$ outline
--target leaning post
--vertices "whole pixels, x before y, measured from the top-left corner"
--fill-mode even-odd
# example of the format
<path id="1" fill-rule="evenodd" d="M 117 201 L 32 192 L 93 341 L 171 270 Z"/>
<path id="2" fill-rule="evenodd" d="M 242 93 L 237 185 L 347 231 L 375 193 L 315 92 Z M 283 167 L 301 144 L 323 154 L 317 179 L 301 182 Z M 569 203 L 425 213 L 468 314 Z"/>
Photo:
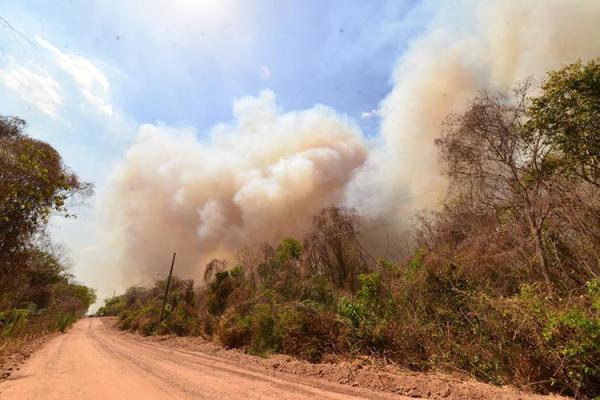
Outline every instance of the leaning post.
<path id="1" fill-rule="evenodd" d="M 160 313 L 157 326 L 156 329 L 157 331 L 159 326 L 162 321 L 165 307 L 170 286 L 171 279 L 176 255 L 176 252 L 174 252 L 171 265 L 169 274 L 166 285 L 165 293 Z"/>

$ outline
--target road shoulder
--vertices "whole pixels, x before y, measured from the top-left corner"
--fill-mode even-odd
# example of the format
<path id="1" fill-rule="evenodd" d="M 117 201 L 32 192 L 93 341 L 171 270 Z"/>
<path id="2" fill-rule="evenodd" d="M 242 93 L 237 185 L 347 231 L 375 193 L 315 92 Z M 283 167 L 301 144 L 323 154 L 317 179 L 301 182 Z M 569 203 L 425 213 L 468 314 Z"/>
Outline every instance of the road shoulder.
<path id="1" fill-rule="evenodd" d="M 7 342 L 3 345 L 7 346 L 0 355 L 0 383 L 6 380 L 14 373 L 19 370 L 22 366 L 33 354 L 41 349 L 48 342 L 62 333 L 58 332 L 51 332 L 39 336 L 28 338 L 28 337 L 16 339 L 12 342 Z"/>
<path id="2" fill-rule="evenodd" d="M 331 383 L 358 388 L 368 389 L 376 392 L 400 395 L 416 398 L 453 400 L 464 399 L 482 400 L 492 398 L 502 400 L 557 400 L 566 398 L 554 395 L 545 396 L 528 393 L 513 387 L 498 387 L 483 383 L 459 374 L 411 372 L 390 364 L 383 365 L 374 358 L 360 357 L 352 359 L 330 359 L 318 364 L 313 364 L 284 355 L 272 355 L 264 358 L 250 355 L 237 350 L 229 350 L 199 337 L 177 337 L 173 336 L 145 337 L 131 333 L 118 331 L 115 327 L 115 319 L 103 318 L 103 322 L 109 329 L 113 329 L 128 339 L 163 346 L 179 352 L 198 353 L 234 364 L 250 370 L 275 376 L 284 376 L 288 379 L 314 380 L 323 384 Z"/>

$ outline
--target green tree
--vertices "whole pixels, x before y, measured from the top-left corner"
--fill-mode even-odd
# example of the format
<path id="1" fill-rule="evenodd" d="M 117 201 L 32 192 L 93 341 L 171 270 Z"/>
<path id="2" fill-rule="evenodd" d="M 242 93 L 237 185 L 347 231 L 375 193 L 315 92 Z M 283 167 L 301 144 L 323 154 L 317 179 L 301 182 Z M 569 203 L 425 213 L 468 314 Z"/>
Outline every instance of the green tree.
<path id="1" fill-rule="evenodd" d="M 9 256 L 16 253 L 26 245 L 29 238 L 44 227 L 53 211 L 66 214 L 67 200 L 78 194 L 91 194 L 91 185 L 80 181 L 77 176 L 65 167 L 58 152 L 47 143 L 33 139 L 24 134 L 25 121 L 17 118 L 0 117 L 0 255 Z"/>
<path id="2" fill-rule="evenodd" d="M 533 99 L 528 111 L 529 120 L 526 127 L 529 134 L 545 137 L 548 144 L 560 153 L 562 160 L 570 173 L 596 186 L 600 186 L 600 58 L 596 58 L 584 65 L 580 60 L 555 71 L 549 72 L 548 78 L 542 86 L 543 92 L 540 96 Z"/>
<path id="3" fill-rule="evenodd" d="M 67 210 L 68 200 L 78 195 L 91 195 L 91 185 L 80 181 L 77 176 L 66 168 L 59 154 L 53 147 L 44 142 L 30 138 L 24 133 L 25 121 L 18 118 L 0 117 L 0 280 L 5 283 L 14 282 L 20 273 L 17 269 L 23 269 L 27 262 L 28 251 L 32 246 L 32 238 L 44 229 L 52 213 L 59 213 L 69 216 Z"/>
<path id="4" fill-rule="evenodd" d="M 59 284 L 70 285 L 70 277 L 66 272 L 67 267 L 64 260 L 43 234 L 51 214 L 72 215 L 67 212 L 68 201 L 80 196 L 90 195 L 92 191 L 91 185 L 83 182 L 65 166 L 59 153 L 47 143 L 31 138 L 24 133 L 26 122 L 18 118 L 0 117 L 0 308 L 18 306 L 25 302 L 31 302 L 41 309 L 51 305 L 53 294 Z M 91 301 L 82 298 L 80 303 L 85 310 Z"/>

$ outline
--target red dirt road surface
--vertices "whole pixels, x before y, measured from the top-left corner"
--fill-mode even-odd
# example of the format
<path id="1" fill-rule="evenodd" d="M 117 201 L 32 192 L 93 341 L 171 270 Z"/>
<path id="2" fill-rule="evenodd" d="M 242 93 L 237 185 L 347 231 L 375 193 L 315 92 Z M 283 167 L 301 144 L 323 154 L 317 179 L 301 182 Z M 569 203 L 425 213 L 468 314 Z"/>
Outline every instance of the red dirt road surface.
<path id="1" fill-rule="evenodd" d="M 524 393 L 511 388 L 500 388 L 469 380 L 459 379 L 444 375 L 410 373 L 387 368 L 383 369 L 362 364 L 358 361 L 329 364 L 310 364 L 280 355 L 265 359 L 223 349 L 200 339 L 180 338 L 146 338 L 120 332 L 114 328 L 115 319 L 88 318 L 79 321 L 67 333 L 53 338 L 5 381 L 0 382 L 0 400 L 92 400 L 219 399 L 293 400 L 308 399 L 391 399 L 404 400 L 417 397 L 439 400 L 508 400 L 559 399 L 559 396 L 541 396 Z"/>
<path id="2" fill-rule="evenodd" d="M 134 340 L 131 336 L 119 334 L 97 318 L 87 318 L 76 323 L 69 332 L 52 340 L 6 381 L 0 384 L 0 398 L 10 400 L 83 400 L 142 399 L 146 400 L 163 399 L 291 399 L 407 399 L 407 397 L 375 392 L 291 375 L 257 371 L 200 353 L 166 347 L 156 343 L 147 343 Z"/>

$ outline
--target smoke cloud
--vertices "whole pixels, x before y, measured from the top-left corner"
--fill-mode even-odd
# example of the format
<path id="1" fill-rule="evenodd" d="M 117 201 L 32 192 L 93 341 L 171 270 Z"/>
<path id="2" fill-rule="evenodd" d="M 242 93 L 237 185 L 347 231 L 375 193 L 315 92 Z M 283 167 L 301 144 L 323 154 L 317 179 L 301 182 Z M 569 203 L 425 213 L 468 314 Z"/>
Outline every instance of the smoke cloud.
<path id="1" fill-rule="evenodd" d="M 439 136 L 442 123 L 449 113 L 463 111 L 473 97 L 481 90 L 503 90 L 530 76 L 543 81 L 546 72 L 572 62 L 580 58 L 585 61 L 600 55 L 600 41 L 593 39 L 600 36 L 600 2 L 589 0 L 562 1 L 558 0 L 534 0 L 528 1 L 501 0 L 480 2 L 468 1 L 449 2 L 442 6 L 436 1 L 424 6 L 429 11 L 435 7 L 429 27 L 414 41 L 400 58 L 393 74 L 393 90 L 382 102 L 379 113 L 382 117 L 380 134 L 384 145 L 374 153 L 372 162 L 378 166 L 366 171 L 364 176 L 358 178 L 365 182 L 381 181 L 380 195 L 372 198 L 366 209 L 371 213 L 397 213 L 409 208 L 419 208 L 422 204 L 440 197 L 444 184 L 441 177 L 434 140 Z M 398 204 L 398 199 L 408 195 L 418 199 L 408 204 Z"/>
<path id="2" fill-rule="evenodd" d="M 355 124 L 326 106 L 316 106 L 306 111 L 279 113 L 273 92 L 264 91 L 257 97 L 241 98 L 234 103 L 234 123 L 215 127 L 206 141 L 200 141 L 193 130 L 151 125 L 142 126 L 137 139 L 114 174 L 109 209 L 128 274 L 139 277 L 166 265 L 171 250 L 177 250 L 184 260 L 178 261 L 180 275 L 198 277 L 207 259 L 231 254 L 242 246 L 277 240 L 307 228 L 313 214 L 323 207 L 335 204 L 351 205 L 364 215 L 393 218 L 415 209 L 434 204 L 443 189 L 434 143 L 444 119 L 450 112 L 462 112 L 478 91 L 506 89 L 516 81 L 531 76 L 543 80 L 545 72 L 580 58 L 585 61 L 600 54 L 600 1 L 518 0 L 477 2 L 426 3 L 419 11 L 430 16 L 430 23 L 401 56 L 393 73 L 393 89 L 382 102 L 377 113 L 381 118 L 380 135 L 367 141 Z"/>
<path id="3" fill-rule="evenodd" d="M 366 148 L 359 130 L 353 123 L 323 105 L 301 112 L 278 113 L 273 92 L 264 91 L 259 96 L 238 99 L 233 106 L 234 122 L 230 125 L 220 125 L 213 129 L 207 142 L 199 142 L 193 130 L 150 125 L 142 125 L 137 139 L 114 174 L 109 208 L 120 247 L 126 250 L 123 254 L 131 278 L 147 277 L 155 271 L 164 269 L 165 259 L 173 249 L 179 251 L 178 270 L 182 276 L 198 276 L 206 262 L 215 257 L 228 255 L 244 246 L 273 241 L 307 229 L 315 210 L 340 202 L 347 184 L 366 158 Z"/>

